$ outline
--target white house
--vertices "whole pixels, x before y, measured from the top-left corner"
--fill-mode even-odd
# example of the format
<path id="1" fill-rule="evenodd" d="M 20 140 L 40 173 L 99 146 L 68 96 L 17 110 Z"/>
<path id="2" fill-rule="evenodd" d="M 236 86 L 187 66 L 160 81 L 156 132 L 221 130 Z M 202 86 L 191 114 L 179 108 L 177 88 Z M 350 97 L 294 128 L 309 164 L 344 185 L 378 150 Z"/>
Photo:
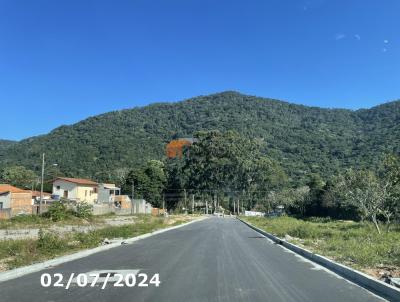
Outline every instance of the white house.
<path id="1" fill-rule="evenodd" d="M 61 198 L 72 200 L 79 202 L 95 203 L 98 199 L 98 183 L 88 179 L 74 178 L 59 177 L 54 180 L 53 185 L 53 195 L 57 195 Z"/>
<path id="2" fill-rule="evenodd" d="M 113 184 L 101 183 L 98 187 L 98 202 L 103 203 L 110 203 L 114 202 L 115 198 L 115 196 L 119 196 L 120 194 L 121 189 Z"/>

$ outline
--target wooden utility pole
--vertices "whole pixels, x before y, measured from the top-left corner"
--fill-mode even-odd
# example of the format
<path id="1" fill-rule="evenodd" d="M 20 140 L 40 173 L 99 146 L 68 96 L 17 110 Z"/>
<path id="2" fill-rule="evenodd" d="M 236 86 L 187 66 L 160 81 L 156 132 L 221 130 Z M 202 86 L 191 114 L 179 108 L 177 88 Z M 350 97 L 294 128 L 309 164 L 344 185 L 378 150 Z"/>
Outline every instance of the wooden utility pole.
<path id="1" fill-rule="evenodd" d="M 163 193 L 163 204 L 162 204 L 164 216 L 165 216 L 166 212 L 165 214 L 165 193 Z"/>
<path id="2" fill-rule="evenodd" d="M 132 193 L 131 208 L 131 214 L 134 214 L 134 191 L 135 189 L 134 182 L 132 182 Z"/>
<path id="3" fill-rule="evenodd" d="M 42 214 L 43 200 L 43 191 L 44 179 L 44 175 L 45 157 L 45 153 L 43 153 L 42 156 L 42 162 L 41 179 L 41 186 L 40 197 L 39 214 Z"/>
<path id="4" fill-rule="evenodd" d="M 194 214 L 194 194 L 192 194 L 192 214 Z"/>
<path id="5" fill-rule="evenodd" d="M 187 196 L 186 189 L 184 189 L 184 198 L 185 210 L 187 213 Z"/>
<path id="6" fill-rule="evenodd" d="M 236 209 L 235 202 L 233 199 L 233 209 L 234 207 L 233 212 L 235 216 L 236 213 Z"/>

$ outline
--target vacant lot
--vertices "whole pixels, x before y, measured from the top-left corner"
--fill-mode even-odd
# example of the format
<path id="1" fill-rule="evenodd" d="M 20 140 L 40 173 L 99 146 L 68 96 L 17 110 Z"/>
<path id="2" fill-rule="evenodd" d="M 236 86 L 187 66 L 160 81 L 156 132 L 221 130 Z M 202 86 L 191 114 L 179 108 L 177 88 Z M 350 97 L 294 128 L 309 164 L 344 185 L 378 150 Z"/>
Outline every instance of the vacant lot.
<path id="1" fill-rule="evenodd" d="M 320 219 L 316 218 L 307 220 L 301 220 L 289 217 L 267 218 L 245 217 L 244 219 L 250 223 L 268 232 L 276 235 L 293 243 L 304 247 L 314 252 L 355 268 L 361 270 L 378 278 L 382 279 L 386 276 L 395 276 L 400 277 L 400 226 L 392 226 L 391 232 L 385 232 L 379 235 L 372 224 L 349 221 L 337 221 L 326 219 Z"/>
<path id="2" fill-rule="evenodd" d="M 38 224 L 35 224 L 31 221 L 18 222 L 18 227 L 30 225 L 32 227 L 44 226 L 40 230 L 37 238 L 24 239 L 14 240 L 15 239 L 0 240 L 0 271 L 6 270 L 50 259 L 84 249 L 96 247 L 102 244 L 107 239 L 119 238 L 121 239 L 133 237 L 167 227 L 184 223 L 199 217 L 174 215 L 167 218 L 142 215 L 143 216 L 126 216 L 123 218 L 132 220 L 128 224 L 124 222 L 122 225 L 111 225 L 105 224 L 101 225 L 101 220 L 96 218 L 95 224 L 97 228 L 88 231 L 80 232 L 80 226 L 84 225 L 84 221 L 77 221 L 76 228 L 68 232 L 55 232 L 53 228 L 49 226 L 48 222 L 40 220 Z M 57 224 L 59 228 L 62 228 L 61 224 Z M 70 225 L 73 221 L 68 221 Z M 8 227 L 12 227 L 11 223 Z"/>

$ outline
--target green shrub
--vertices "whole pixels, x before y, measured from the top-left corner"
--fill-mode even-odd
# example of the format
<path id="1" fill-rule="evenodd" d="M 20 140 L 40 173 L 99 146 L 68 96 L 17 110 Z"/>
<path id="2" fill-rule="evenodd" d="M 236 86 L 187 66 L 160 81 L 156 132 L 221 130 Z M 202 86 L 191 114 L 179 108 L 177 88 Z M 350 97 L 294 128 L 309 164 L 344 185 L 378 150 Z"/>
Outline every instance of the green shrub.
<path id="1" fill-rule="evenodd" d="M 64 204 L 60 202 L 53 202 L 49 207 L 48 211 L 45 216 L 49 217 L 52 221 L 60 221 L 65 219 L 69 216 L 69 212 Z"/>
<path id="2" fill-rule="evenodd" d="M 77 217 L 85 219 L 91 218 L 93 214 L 92 211 L 92 206 L 85 202 L 81 202 L 80 204 L 79 202 L 76 208 L 76 212 L 74 212 L 74 215 Z"/>
<path id="3" fill-rule="evenodd" d="M 65 239 L 58 236 L 54 234 L 45 232 L 41 229 L 40 229 L 38 234 L 37 247 L 38 248 L 40 252 L 48 254 L 57 254 L 64 250 L 67 246 L 67 242 Z"/>

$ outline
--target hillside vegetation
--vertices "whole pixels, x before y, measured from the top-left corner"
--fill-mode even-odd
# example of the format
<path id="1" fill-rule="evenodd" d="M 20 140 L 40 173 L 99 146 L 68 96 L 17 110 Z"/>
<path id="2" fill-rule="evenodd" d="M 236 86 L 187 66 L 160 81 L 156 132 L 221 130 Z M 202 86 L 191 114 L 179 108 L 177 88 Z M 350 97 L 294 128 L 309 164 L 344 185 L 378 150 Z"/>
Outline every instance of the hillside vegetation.
<path id="1" fill-rule="evenodd" d="M 162 159 L 165 155 L 165 144 L 173 138 L 191 136 L 196 132 L 202 130 L 234 130 L 243 136 L 256 139 L 262 143 L 264 153 L 279 163 L 292 181 L 299 183 L 305 183 L 310 172 L 328 177 L 345 168 L 352 167 L 358 168 L 363 167 L 374 168 L 384 152 L 400 153 L 400 102 L 394 102 L 368 109 L 354 111 L 339 109 L 325 109 L 300 105 L 269 99 L 249 96 L 234 92 L 225 92 L 207 96 L 203 96 L 176 103 L 159 103 L 140 108 L 116 111 L 92 117 L 70 126 L 61 126 L 48 134 L 23 140 L 3 148 L 0 142 L 0 168 L 17 164 L 39 172 L 40 166 L 40 154 L 45 151 L 49 163 L 57 163 L 61 174 L 78 177 L 88 177 L 100 180 L 108 180 L 112 174 L 120 168 L 139 166 L 151 159 Z"/>
<path id="2" fill-rule="evenodd" d="M 4 140 L 0 139 L 0 153 L 4 152 L 6 149 L 15 143 L 17 142 L 9 140 Z"/>

